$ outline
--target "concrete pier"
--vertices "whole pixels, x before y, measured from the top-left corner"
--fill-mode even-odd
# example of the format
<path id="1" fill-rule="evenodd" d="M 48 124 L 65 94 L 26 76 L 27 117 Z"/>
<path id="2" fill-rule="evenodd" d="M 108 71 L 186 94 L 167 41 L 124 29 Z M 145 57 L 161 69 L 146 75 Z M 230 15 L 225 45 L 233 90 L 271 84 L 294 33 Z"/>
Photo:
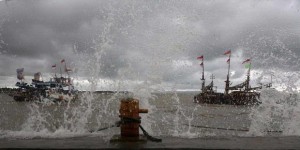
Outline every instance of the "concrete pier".
<path id="1" fill-rule="evenodd" d="M 192 139 L 183 138 L 167 137 L 162 137 L 162 143 L 149 142 L 127 142 L 123 143 L 115 142 L 117 143 L 112 143 L 105 141 L 100 137 L 82 137 L 50 139 L 39 138 L 33 139 L 0 139 L 0 149 L 119 149 L 123 148 L 130 149 L 300 149 L 300 137 L 289 136 L 287 137 L 207 137 Z"/>

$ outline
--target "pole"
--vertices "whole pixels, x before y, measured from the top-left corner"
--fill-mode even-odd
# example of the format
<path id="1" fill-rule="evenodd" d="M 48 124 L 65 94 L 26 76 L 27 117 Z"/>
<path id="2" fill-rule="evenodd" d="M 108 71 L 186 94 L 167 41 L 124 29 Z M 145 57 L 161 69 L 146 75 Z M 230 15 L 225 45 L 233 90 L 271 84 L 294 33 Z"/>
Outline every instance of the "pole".
<path id="1" fill-rule="evenodd" d="M 57 78 L 57 74 L 56 76 L 57 71 L 56 64 L 55 65 L 55 70 L 54 68 L 55 76 L 53 77 Z"/>
<path id="2" fill-rule="evenodd" d="M 271 80 L 270 87 L 272 87 L 272 78 L 274 75 L 274 73 L 271 73 Z"/>
<path id="3" fill-rule="evenodd" d="M 250 90 L 249 89 L 249 86 L 250 82 L 249 84 L 250 80 L 250 73 L 251 67 L 251 63 L 250 61 L 250 65 L 248 69 L 247 76 L 246 87 L 246 91 Z"/>
<path id="4" fill-rule="evenodd" d="M 68 74 L 67 68 L 66 61 L 65 64 L 65 73 L 66 71 L 69 78 L 69 72 Z"/>
<path id="5" fill-rule="evenodd" d="M 204 91 L 205 84 L 204 71 L 204 63 L 202 59 L 202 79 L 201 77 L 202 83 L 202 88 L 201 89 L 203 93 Z"/>
<path id="6" fill-rule="evenodd" d="M 212 79 L 212 85 L 213 83 L 213 79 L 214 81 L 215 77 L 212 73 L 211 77 L 210 75 L 210 79 Z"/>
<path id="7" fill-rule="evenodd" d="M 62 78 L 62 74 L 61 65 L 60 68 L 60 74 L 61 76 L 60 77 Z"/>
<path id="8" fill-rule="evenodd" d="M 225 88 L 225 94 L 228 94 L 229 92 L 229 83 L 230 85 L 229 77 L 230 69 L 230 65 L 231 59 L 230 61 L 231 55 L 232 54 L 229 54 L 229 58 L 228 69 L 227 80 L 224 82 L 226 83 Z"/>

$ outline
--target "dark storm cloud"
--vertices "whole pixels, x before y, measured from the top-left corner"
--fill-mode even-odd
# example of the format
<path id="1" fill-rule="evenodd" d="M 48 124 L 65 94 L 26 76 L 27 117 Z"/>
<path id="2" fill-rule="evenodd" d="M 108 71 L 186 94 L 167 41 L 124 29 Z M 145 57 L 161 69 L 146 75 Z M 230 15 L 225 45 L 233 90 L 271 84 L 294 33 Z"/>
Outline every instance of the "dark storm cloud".
<path id="1" fill-rule="evenodd" d="M 46 67 L 40 67 L 44 65 L 48 66 L 54 63 L 58 63 L 60 59 L 66 58 L 73 61 L 71 57 L 74 57 L 74 45 L 76 44 L 81 46 L 79 51 L 88 49 L 87 42 L 95 36 L 96 26 L 93 27 L 97 9 L 95 5 L 88 3 L 81 3 L 77 1 L 72 1 L 73 3 L 67 1 L 63 2 L 57 1 L 11 1 L 7 6 L 6 10 L 7 12 L 6 20 L 2 25 L 2 38 L 5 43 L 2 46 L 1 52 L 8 57 L 14 58 L 16 62 L 12 62 L 13 67 L 23 67 L 17 64 L 24 63 L 33 64 L 24 67 L 33 68 L 36 63 L 34 63 L 40 59 L 45 59 L 45 63 L 39 66 L 41 69 Z M 5 69 L 7 73 L 12 74 L 12 69 Z M 49 71 L 49 66 L 48 69 L 44 69 L 41 71 Z M 21 59 L 25 61 L 23 62 L 17 61 Z M 6 68 L 9 67 L 6 63 Z M 6 62 L 0 62 L 4 64 Z"/>
<path id="2" fill-rule="evenodd" d="M 227 71 L 226 58 L 223 54 L 225 50 L 232 49 L 234 55 L 232 62 L 233 79 L 242 79 L 246 72 L 240 63 L 246 58 L 252 58 L 255 69 L 264 69 L 277 68 L 291 70 L 299 69 L 300 41 L 300 19 L 300 5 L 299 1 L 190 1 L 192 2 L 175 0 L 161 1 L 128 1 L 66 0 L 62 1 L 56 0 L 28 0 L 26 1 L 10 1 L 6 7 L 2 1 L 0 8 L 6 13 L 0 18 L 5 18 L 0 22 L 1 30 L 0 38 L 5 42 L 0 46 L 1 58 L 1 75 L 9 75 L 14 74 L 16 68 L 25 66 L 29 70 L 36 70 L 40 68 L 45 72 L 49 71 L 49 66 L 63 58 L 67 59 L 74 67 L 78 68 L 78 76 L 95 76 L 110 79 L 117 79 L 144 80 L 148 79 L 197 87 L 200 82 L 199 78 L 200 70 L 199 63 L 195 58 L 200 55 L 205 55 L 205 68 L 207 72 L 207 78 L 213 72 L 221 83 L 224 79 Z"/>

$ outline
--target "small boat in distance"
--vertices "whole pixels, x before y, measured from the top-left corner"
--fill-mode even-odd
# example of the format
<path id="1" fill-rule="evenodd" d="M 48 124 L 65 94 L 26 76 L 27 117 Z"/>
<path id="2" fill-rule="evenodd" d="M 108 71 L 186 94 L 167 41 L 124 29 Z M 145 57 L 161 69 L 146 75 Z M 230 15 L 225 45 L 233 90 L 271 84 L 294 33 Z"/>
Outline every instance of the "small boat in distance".
<path id="1" fill-rule="evenodd" d="M 24 80 L 24 68 L 17 69 L 17 77 L 20 81 L 15 84 L 18 88 L 10 93 L 9 95 L 13 97 L 15 101 L 43 101 L 44 99 L 48 99 L 54 101 L 54 102 L 61 101 L 71 101 L 76 99 L 78 95 L 78 91 L 76 90 L 75 89 L 72 83 L 72 79 L 70 78 L 69 73 L 72 70 L 68 68 L 67 69 L 66 64 L 64 59 L 60 62 L 65 65 L 65 72 L 66 72 L 68 76 L 67 77 L 63 77 L 62 72 L 60 67 L 60 77 L 57 77 L 56 73 L 55 71 L 55 76 L 51 78 L 50 79 L 49 81 L 45 81 L 41 80 L 41 78 L 42 74 L 39 72 L 35 73 L 31 84 L 25 83 Z M 51 67 L 56 70 L 56 64 Z"/>
<path id="2" fill-rule="evenodd" d="M 227 50 L 224 54 L 224 55 L 228 55 L 227 64 L 228 62 L 228 69 L 227 78 L 225 82 L 225 89 L 224 93 L 219 93 L 215 90 L 214 89 L 214 85 L 213 81 L 214 77 L 212 74 L 211 78 L 212 80 L 209 85 L 205 86 L 204 69 L 204 57 L 203 55 L 196 58 L 202 61 L 200 65 L 202 68 L 202 84 L 201 93 L 198 94 L 194 96 L 194 103 L 211 104 L 219 104 L 240 105 L 252 105 L 259 104 L 261 103 L 259 99 L 260 97 L 260 93 L 258 90 L 262 88 L 262 85 L 261 85 L 257 87 L 251 87 L 250 84 L 251 59 L 247 59 L 241 64 L 245 64 L 245 67 L 248 68 L 247 75 L 247 77 L 245 81 L 237 85 L 233 86 L 231 86 L 230 78 L 229 72 L 230 74 L 230 68 L 231 50 Z M 272 85 L 271 83 L 266 85 L 266 87 L 271 87 Z"/>

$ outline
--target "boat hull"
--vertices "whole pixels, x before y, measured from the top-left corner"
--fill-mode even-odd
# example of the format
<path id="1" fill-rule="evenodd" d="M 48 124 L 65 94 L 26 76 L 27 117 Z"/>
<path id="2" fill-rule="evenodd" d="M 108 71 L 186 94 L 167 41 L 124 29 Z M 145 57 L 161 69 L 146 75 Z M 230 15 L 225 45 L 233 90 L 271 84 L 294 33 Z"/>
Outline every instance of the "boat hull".
<path id="1" fill-rule="evenodd" d="M 73 101 L 78 98 L 78 96 L 77 92 L 70 93 L 68 92 L 61 92 L 53 91 L 49 92 L 48 90 L 35 90 L 29 89 L 31 90 L 21 90 L 15 91 L 9 95 L 12 96 L 14 100 L 18 102 L 29 101 L 43 101 L 44 98 L 46 98 L 55 102 L 69 101 Z"/>
<path id="2" fill-rule="evenodd" d="M 194 96 L 194 101 L 195 103 L 206 104 L 218 104 L 237 105 L 253 105 L 260 104 L 259 97 L 260 97 L 260 93 L 254 92 L 236 91 L 238 92 L 233 92 L 229 94 L 217 93 L 199 93 L 198 95 Z"/>

